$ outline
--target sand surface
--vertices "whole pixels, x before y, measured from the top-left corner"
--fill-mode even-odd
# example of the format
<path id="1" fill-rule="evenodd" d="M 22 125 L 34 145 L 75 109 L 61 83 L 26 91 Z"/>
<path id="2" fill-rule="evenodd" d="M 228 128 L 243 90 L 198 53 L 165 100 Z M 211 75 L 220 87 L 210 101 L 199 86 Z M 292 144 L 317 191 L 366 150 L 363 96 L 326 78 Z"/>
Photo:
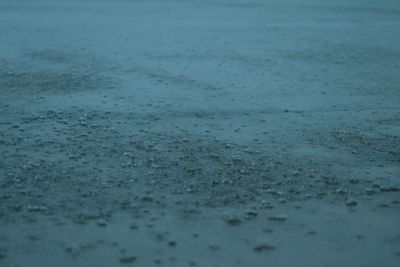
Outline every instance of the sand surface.
<path id="1" fill-rule="evenodd" d="M 342 0 L 163 0 L 82 0 L 0 0 L 0 267 L 166 266 L 245 267 L 285 266 L 400 267 L 400 1 Z"/>

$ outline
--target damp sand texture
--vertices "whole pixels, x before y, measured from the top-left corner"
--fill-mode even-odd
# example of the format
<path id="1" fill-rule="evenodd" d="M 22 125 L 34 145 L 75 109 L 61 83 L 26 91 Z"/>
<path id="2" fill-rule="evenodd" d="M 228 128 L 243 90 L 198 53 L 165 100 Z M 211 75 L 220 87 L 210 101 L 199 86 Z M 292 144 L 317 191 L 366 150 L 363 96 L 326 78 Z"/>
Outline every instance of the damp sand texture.
<path id="1" fill-rule="evenodd" d="M 290 266 L 399 267 L 400 261 L 400 2 L 393 0 L 378 1 L 364 0 L 189 0 L 185 1 L 103 0 L 0 0 L 0 267 L 172 266 L 239 267 Z"/>

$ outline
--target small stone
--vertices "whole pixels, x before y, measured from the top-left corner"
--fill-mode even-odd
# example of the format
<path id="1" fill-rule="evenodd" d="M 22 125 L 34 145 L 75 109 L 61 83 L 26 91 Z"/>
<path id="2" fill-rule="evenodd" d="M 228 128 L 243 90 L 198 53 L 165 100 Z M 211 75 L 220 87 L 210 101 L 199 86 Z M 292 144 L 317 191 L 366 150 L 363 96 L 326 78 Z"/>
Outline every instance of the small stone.
<path id="1" fill-rule="evenodd" d="M 261 207 L 267 209 L 273 209 L 274 207 L 270 202 L 263 200 L 261 200 Z"/>
<path id="2" fill-rule="evenodd" d="M 225 146 L 227 148 L 232 148 L 235 147 L 231 144 L 226 143 Z"/>
<path id="3" fill-rule="evenodd" d="M 168 246 L 175 247 L 177 244 L 177 242 L 175 241 L 169 241 L 168 244 Z"/>
<path id="4" fill-rule="evenodd" d="M 382 208 L 387 208 L 391 207 L 387 204 L 385 203 L 381 203 L 377 205 L 377 207 Z"/>
<path id="5" fill-rule="evenodd" d="M 151 196 L 143 196 L 141 199 L 142 202 L 151 202 L 155 199 Z"/>
<path id="6" fill-rule="evenodd" d="M 400 187 L 398 187 L 390 185 L 391 186 L 385 186 L 380 188 L 381 191 L 384 192 L 398 192 L 400 191 Z"/>
<path id="7" fill-rule="evenodd" d="M 368 195 L 372 195 L 376 193 L 375 190 L 368 188 L 365 190 Z"/>
<path id="8" fill-rule="evenodd" d="M 245 214 L 245 218 L 248 219 L 253 219 L 257 217 L 258 216 L 258 212 L 257 212 L 253 210 L 249 210 L 251 211 L 247 211 Z"/>
<path id="9" fill-rule="evenodd" d="M 318 233 L 314 230 L 311 230 L 307 232 L 307 235 L 315 235 Z"/>
<path id="10" fill-rule="evenodd" d="M 270 215 L 269 220 L 276 221 L 286 221 L 287 219 L 287 215 L 273 215 L 275 216 L 271 216 Z"/>
<path id="11" fill-rule="evenodd" d="M 221 249 L 220 246 L 216 245 L 210 245 L 209 248 L 210 250 L 217 251 Z"/>
<path id="12" fill-rule="evenodd" d="M 20 204 L 16 204 L 13 206 L 14 210 L 18 212 L 22 210 L 22 206 Z"/>
<path id="13" fill-rule="evenodd" d="M 0 260 L 6 258 L 6 253 L 5 252 L 0 250 Z"/>
<path id="14" fill-rule="evenodd" d="M 97 221 L 97 225 L 101 227 L 106 227 L 107 225 L 107 221 L 103 219 L 101 219 Z"/>
<path id="15" fill-rule="evenodd" d="M 258 252 L 261 252 L 275 250 L 276 248 L 276 247 L 267 243 L 262 243 L 257 245 L 253 247 L 253 249 Z"/>
<path id="16" fill-rule="evenodd" d="M 79 254 L 81 250 L 81 247 L 77 244 L 72 244 L 70 245 L 65 248 L 66 252 L 67 252 L 72 255 L 75 256 Z"/>
<path id="17" fill-rule="evenodd" d="M 229 224 L 229 225 L 236 226 L 241 224 L 241 219 L 236 216 L 232 215 L 228 215 L 224 217 L 225 222 Z"/>
<path id="18" fill-rule="evenodd" d="M 133 223 L 128 227 L 133 230 L 137 230 L 139 228 L 138 225 L 137 225 Z"/>
<path id="19" fill-rule="evenodd" d="M 335 190 L 335 193 L 344 195 L 345 194 L 348 192 L 346 190 L 342 188 L 339 188 Z"/>
<path id="20" fill-rule="evenodd" d="M 355 184 L 359 183 L 359 179 L 353 178 L 349 180 L 351 182 L 349 183 Z"/>
<path id="21" fill-rule="evenodd" d="M 47 207 L 38 205 L 28 205 L 27 210 L 33 212 L 42 212 L 47 210 Z"/>
<path id="22" fill-rule="evenodd" d="M 128 263 L 132 263 L 136 261 L 137 259 L 136 257 L 131 255 L 129 256 L 126 255 L 119 258 L 119 260 L 120 262 L 125 264 Z"/>
<path id="23" fill-rule="evenodd" d="M 380 188 L 381 186 L 381 185 L 377 183 L 373 183 L 375 184 L 372 184 L 372 187 L 376 188 Z"/>
<path id="24" fill-rule="evenodd" d="M 346 203 L 347 206 L 352 207 L 357 205 L 357 201 L 353 199 L 349 199 Z"/>
<path id="25" fill-rule="evenodd" d="M 287 201 L 287 199 L 285 198 L 280 198 L 278 201 L 281 203 L 286 203 Z"/>
<path id="26" fill-rule="evenodd" d="M 275 231 L 272 229 L 267 227 L 263 229 L 263 232 L 266 233 L 272 233 Z"/>

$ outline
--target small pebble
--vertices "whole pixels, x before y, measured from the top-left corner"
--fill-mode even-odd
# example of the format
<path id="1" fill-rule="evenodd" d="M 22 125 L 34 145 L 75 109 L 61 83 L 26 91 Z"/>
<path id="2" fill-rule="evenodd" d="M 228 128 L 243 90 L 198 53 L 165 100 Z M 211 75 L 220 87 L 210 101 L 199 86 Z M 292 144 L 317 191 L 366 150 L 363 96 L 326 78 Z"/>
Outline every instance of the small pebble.
<path id="1" fill-rule="evenodd" d="M 107 221 L 103 220 L 105 219 L 101 219 L 97 221 L 97 225 L 101 227 L 106 227 L 107 225 Z"/>
<path id="2" fill-rule="evenodd" d="M 236 216 L 233 215 L 229 215 L 224 217 L 225 222 L 229 224 L 229 225 L 236 226 L 241 224 L 241 219 Z"/>
<path id="3" fill-rule="evenodd" d="M 119 258 L 119 261 L 122 263 L 132 263 L 136 261 L 138 259 L 134 256 L 123 256 Z"/>
<path id="4" fill-rule="evenodd" d="M 216 245 L 211 245 L 210 244 L 209 249 L 215 251 L 220 250 L 220 246 Z"/>
<path id="5" fill-rule="evenodd" d="M 177 243 L 176 241 L 169 241 L 168 244 L 169 246 L 174 247 L 178 244 Z"/>
<path id="6" fill-rule="evenodd" d="M 275 246 L 265 243 L 261 243 L 261 244 L 255 246 L 254 249 L 255 251 L 259 252 L 268 251 L 275 250 Z"/>
<path id="7" fill-rule="evenodd" d="M 352 207 L 357 205 L 357 201 L 353 199 L 351 199 L 347 201 L 346 204 L 347 206 Z"/>
<path id="8" fill-rule="evenodd" d="M 151 196 L 143 196 L 141 199 L 142 202 L 151 202 L 155 199 Z"/>
<path id="9" fill-rule="evenodd" d="M 287 219 L 287 215 L 274 215 L 276 216 L 271 216 L 270 215 L 269 220 L 276 221 L 286 221 Z"/>
<path id="10" fill-rule="evenodd" d="M 247 211 L 245 215 L 245 218 L 248 219 L 253 219 L 257 217 L 258 216 L 258 212 L 251 210 L 249 211 Z"/>
<path id="11" fill-rule="evenodd" d="M 139 228 L 138 225 L 132 223 L 129 227 L 129 228 L 133 230 L 137 230 Z"/>

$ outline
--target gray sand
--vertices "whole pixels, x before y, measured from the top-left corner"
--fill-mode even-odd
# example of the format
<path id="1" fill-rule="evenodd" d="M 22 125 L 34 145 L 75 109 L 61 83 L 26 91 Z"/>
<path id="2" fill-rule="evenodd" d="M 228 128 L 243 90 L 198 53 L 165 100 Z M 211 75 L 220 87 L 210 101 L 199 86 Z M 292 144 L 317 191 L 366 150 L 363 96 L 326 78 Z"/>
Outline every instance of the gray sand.
<path id="1" fill-rule="evenodd" d="M 242 266 L 246 267 L 287 266 L 398 267 L 400 261 L 400 1 L 342 0 L 179 0 L 118 0 L 114 1 L 96 0 L 0 0 L 0 267 L 161 266 Z"/>

